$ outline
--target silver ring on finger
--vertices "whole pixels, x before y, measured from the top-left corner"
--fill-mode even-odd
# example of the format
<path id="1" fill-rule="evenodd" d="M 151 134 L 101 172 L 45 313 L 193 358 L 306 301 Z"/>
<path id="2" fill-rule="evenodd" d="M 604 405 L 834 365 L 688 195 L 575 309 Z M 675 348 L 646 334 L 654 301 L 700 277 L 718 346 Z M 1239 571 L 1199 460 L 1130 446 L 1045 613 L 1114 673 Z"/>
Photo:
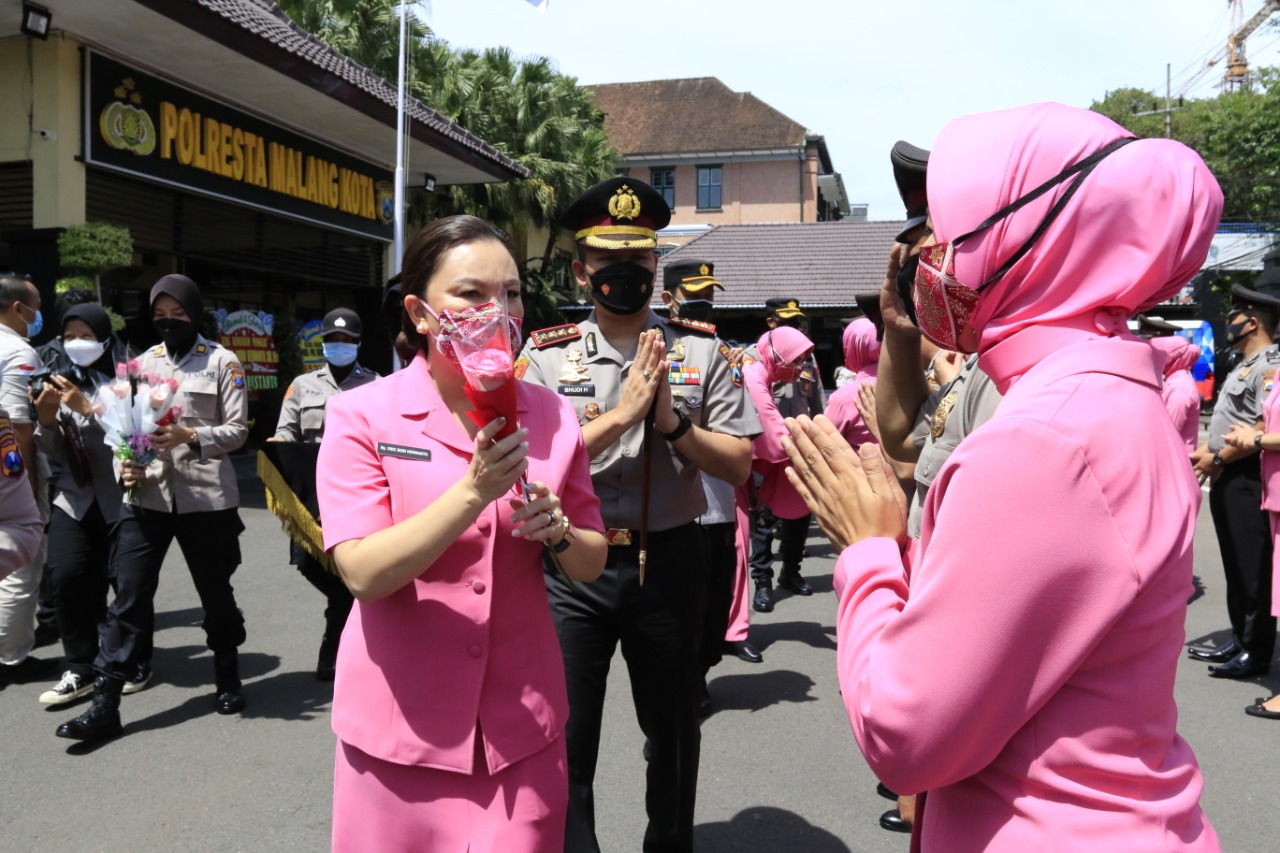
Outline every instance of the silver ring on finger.
<path id="1" fill-rule="evenodd" d="M 554 512 L 550 510 L 544 512 L 548 519 L 548 527 L 554 527 L 556 524 L 556 520 Z"/>
<path id="2" fill-rule="evenodd" d="M 645 370 L 642 371 L 642 375 L 645 380 L 651 380 L 651 375 L 650 371 Z"/>

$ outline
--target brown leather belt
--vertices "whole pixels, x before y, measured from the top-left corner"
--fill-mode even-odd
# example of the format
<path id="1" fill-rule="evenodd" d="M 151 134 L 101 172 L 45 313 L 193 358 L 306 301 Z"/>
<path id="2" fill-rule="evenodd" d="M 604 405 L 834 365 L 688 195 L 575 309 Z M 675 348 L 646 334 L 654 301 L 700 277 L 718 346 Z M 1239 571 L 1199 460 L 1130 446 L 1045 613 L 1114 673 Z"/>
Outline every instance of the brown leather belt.
<path id="1" fill-rule="evenodd" d="M 608 528 L 606 531 L 606 538 L 608 546 L 628 546 L 632 545 L 632 531 L 628 529 Z"/>

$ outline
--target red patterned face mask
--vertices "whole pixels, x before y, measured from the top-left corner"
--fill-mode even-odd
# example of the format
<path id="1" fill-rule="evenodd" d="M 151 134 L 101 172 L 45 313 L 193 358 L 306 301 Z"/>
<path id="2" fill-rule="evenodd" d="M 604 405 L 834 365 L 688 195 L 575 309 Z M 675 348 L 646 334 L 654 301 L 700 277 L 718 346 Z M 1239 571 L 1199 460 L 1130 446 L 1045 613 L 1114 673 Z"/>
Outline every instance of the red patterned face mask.
<path id="1" fill-rule="evenodd" d="M 979 334 L 972 324 L 983 291 L 998 281 L 1020 260 L 1026 255 L 1064 208 L 1084 180 L 1100 161 L 1128 143 L 1135 141 L 1135 137 L 1122 137 L 1068 168 L 994 214 L 975 228 L 951 241 L 923 247 L 919 252 L 919 265 L 916 272 L 914 300 L 921 333 L 941 347 L 969 354 L 978 351 Z M 955 278 L 955 248 L 972 236 L 985 230 L 1062 183 L 1074 178 L 1073 182 L 1054 204 L 1031 236 L 988 280 L 976 287 L 968 287 Z"/>
<path id="2" fill-rule="evenodd" d="M 445 310 L 437 313 L 423 302 L 423 307 L 439 324 L 439 332 L 433 336 L 437 350 L 454 364 L 461 368 L 460 357 L 455 348 L 455 341 L 465 340 L 485 345 L 505 326 L 511 354 L 519 352 L 521 340 L 521 320 L 509 316 L 504 306 L 491 302 L 459 311 Z"/>

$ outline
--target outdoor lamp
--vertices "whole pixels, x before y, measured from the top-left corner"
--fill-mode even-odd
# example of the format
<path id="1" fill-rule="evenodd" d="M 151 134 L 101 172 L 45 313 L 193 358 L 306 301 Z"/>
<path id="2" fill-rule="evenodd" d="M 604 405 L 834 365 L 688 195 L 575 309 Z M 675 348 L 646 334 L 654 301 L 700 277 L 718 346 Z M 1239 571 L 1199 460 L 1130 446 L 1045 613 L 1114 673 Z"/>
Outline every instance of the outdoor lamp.
<path id="1" fill-rule="evenodd" d="M 30 2 L 24 0 L 22 7 L 22 15 L 20 29 L 23 34 L 47 41 L 49 31 L 51 27 L 52 14 L 49 10 Z"/>

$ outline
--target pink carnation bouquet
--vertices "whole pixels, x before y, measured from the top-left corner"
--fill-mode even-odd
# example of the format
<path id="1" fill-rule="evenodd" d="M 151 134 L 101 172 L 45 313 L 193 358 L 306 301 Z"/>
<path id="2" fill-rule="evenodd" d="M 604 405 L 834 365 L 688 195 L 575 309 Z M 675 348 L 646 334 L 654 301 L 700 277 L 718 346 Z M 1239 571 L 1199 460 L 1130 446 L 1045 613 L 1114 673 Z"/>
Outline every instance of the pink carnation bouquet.
<path id="1" fill-rule="evenodd" d="M 133 461 L 145 466 L 155 459 L 158 454 L 151 437 L 159 427 L 172 425 L 182 414 L 182 407 L 172 404 L 179 384 L 176 380 L 142 372 L 137 360 L 117 365 L 115 379 L 99 387 L 93 398 L 93 409 L 95 417 L 104 430 L 106 444 L 113 448 L 115 457 L 123 461 Z M 129 497 L 134 497 L 135 489 L 129 489 Z"/>

